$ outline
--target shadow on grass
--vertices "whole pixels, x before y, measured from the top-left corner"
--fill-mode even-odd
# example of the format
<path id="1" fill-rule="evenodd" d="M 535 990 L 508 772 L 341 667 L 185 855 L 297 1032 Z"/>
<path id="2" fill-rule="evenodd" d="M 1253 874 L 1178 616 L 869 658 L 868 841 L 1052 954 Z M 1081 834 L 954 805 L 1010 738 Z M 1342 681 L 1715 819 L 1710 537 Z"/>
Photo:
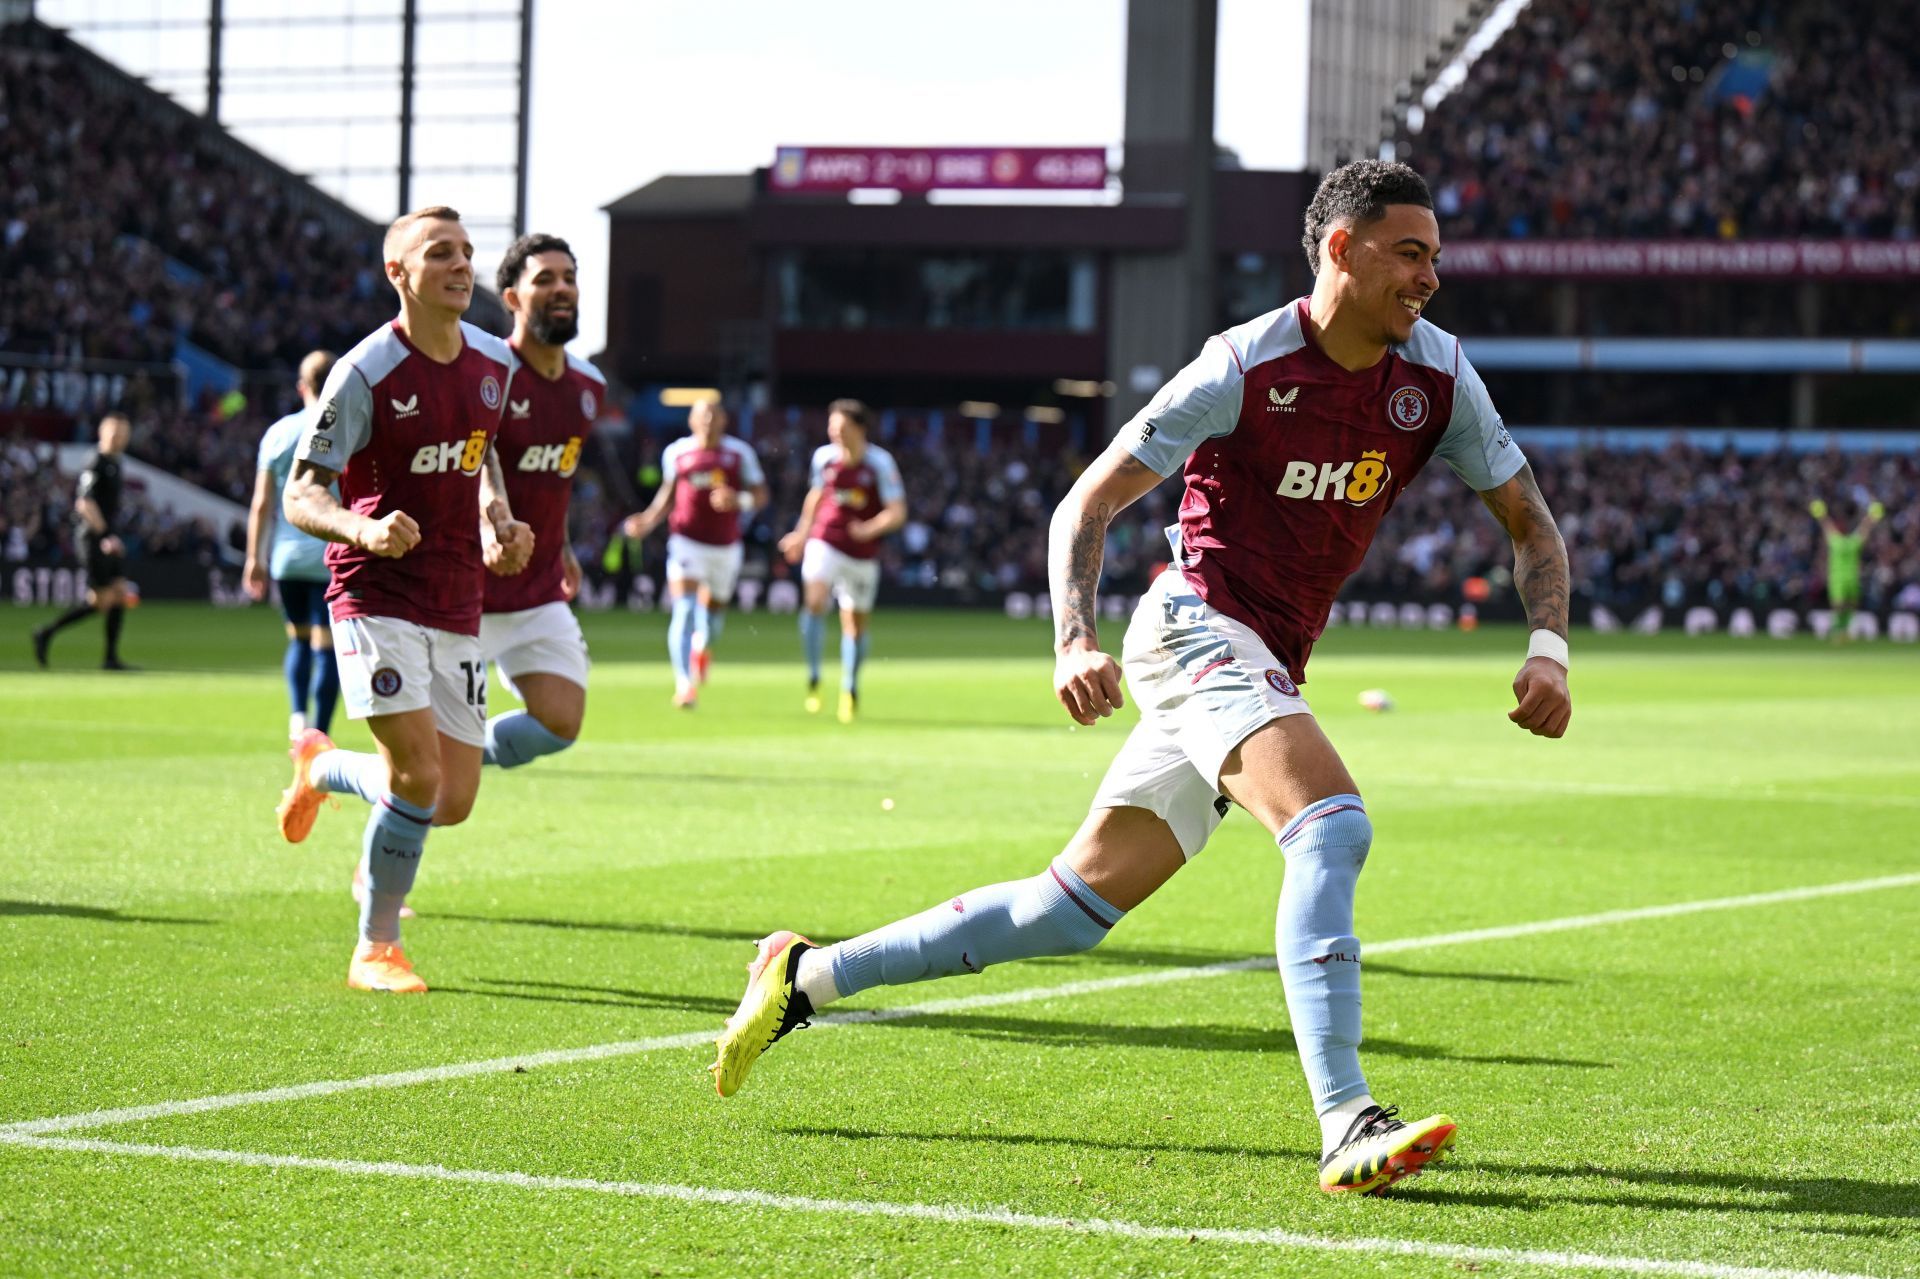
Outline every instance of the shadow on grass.
<path id="1" fill-rule="evenodd" d="M 1285 1029 L 1210 1024 L 1179 1026 L 1147 1026 L 1112 1023 L 958 1013 L 944 1013 L 898 1019 L 899 1027 L 950 1031 L 985 1040 L 1055 1046 L 1109 1045 L 1209 1052 L 1269 1052 L 1291 1056 L 1296 1051 L 1293 1036 Z M 1612 1069 L 1615 1063 L 1594 1060 L 1518 1055 L 1479 1056 L 1451 1052 L 1441 1047 L 1368 1037 L 1365 1052 L 1416 1059 L 1522 1067 Z"/>
<path id="2" fill-rule="evenodd" d="M 434 985 L 434 993 L 594 1006 L 696 1012 L 724 1017 L 732 1014 L 737 1006 L 737 999 L 521 979 L 476 977 L 474 981 L 493 987 L 513 987 L 525 989 L 477 989 Z"/>
<path id="3" fill-rule="evenodd" d="M 561 919 L 540 917 L 491 916 L 434 911 L 431 918 L 438 920 L 583 931 L 698 938 L 712 940 L 757 943 L 769 930 L 728 929 L 647 921 L 605 921 Z"/>
<path id="4" fill-rule="evenodd" d="M 0 916 L 49 916 L 117 923 L 207 925 L 217 921 L 198 918 L 176 917 L 159 917 L 127 914 L 115 909 L 64 903 L 32 902 L 0 899 Z"/>
<path id="5" fill-rule="evenodd" d="M 772 929 L 723 928 L 652 921 L 584 920 L 519 916 L 491 916 L 435 910 L 432 919 L 471 923 L 658 936 L 687 937 L 709 940 L 757 943 Z M 1107 945 L 1093 952 L 1095 960 L 1140 967 L 1181 968 L 1242 961 L 1249 958 L 1242 952 L 1163 948 L 1135 948 Z M 1087 960 L 1080 956 L 1059 956 L 1020 961 L 1024 966 L 1040 967 L 1086 966 Z M 809 934 L 818 946 L 830 945 L 845 939 L 829 933 L 813 932 Z"/>
<path id="6" fill-rule="evenodd" d="M 887 1140 L 1049 1146 L 1148 1154 L 1167 1153 L 1318 1161 L 1319 1153 L 1282 1147 L 1115 1140 L 1075 1136 L 1005 1132 L 890 1132 L 851 1128 L 794 1126 L 774 1129 L 782 1134 L 806 1137 L 826 1137 L 857 1141 Z"/>
<path id="7" fill-rule="evenodd" d="M 804 776 L 772 776 L 764 774 L 742 775 L 655 771 L 623 768 L 542 767 L 536 770 L 535 777 L 565 780 L 581 780 L 603 783 L 610 781 L 685 783 L 700 783 L 749 787 L 756 789 L 771 787 L 845 787 L 862 783 L 848 778 L 823 778 Z"/>
<path id="8" fill-rule="evenodd" d="M 1363 972 L 1368 975 L 1383 975 L 1408 978 L 1537 985 L 1572 985 L 1571 979 L 1547 977 L 1522 974 L 1468 972 L 1445 970 L 1430 971 L 1404 967 L 1400 965 L 1363 959 Z"/>
<path id="9" fill-rule="evenodd" d="M 1604 1188 L 1555 1187 L 1537 1192 L 1484 1190 L 1449 1187 L 1445 1178 L 1417 1180 L 1395 1188 L 1393 1196 L 1428 1202 L 1525 1209 L 1571 1204 L 1667 1211 L 1777 1214 L 1826 1214 L 1909 1220 L 1920 1219 L 1920 1189 L 1913 1184 L 1838 1177 L 1788 1177 L 1758 1173 L 1725 1173 L 1672 1169 L 1616 1168 L 1591 1164 L 1547 1165 L 1472 1158 L 1466 1166 L 1471 1171 L 1575 1181 L 1615 1183 Z M 1816 1227 L 1830 1233 L 1874 1236 L 1911 1234 L 1911 1228 L 1889 1220 L 1881 1225 Z M 1712 1198 L 1716 1190 L 1762 1198 Z M 1668 1189 L 1710 1192 L 1694 1196 L 1666 1193 Z"/>

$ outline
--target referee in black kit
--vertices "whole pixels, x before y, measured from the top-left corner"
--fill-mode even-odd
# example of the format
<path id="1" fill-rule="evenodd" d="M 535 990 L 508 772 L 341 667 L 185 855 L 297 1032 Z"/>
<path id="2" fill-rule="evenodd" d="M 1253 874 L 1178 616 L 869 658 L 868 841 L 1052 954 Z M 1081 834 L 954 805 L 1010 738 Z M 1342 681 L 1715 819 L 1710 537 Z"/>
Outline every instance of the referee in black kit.
<path id="1" fill-rule="evenodd" d="M 130 421 L 120 413 L 109 413 L 99 422 L 99 448 L 80 475 L 74 506 L 77 543 L 88 588 L 87 602 L 73 607 L 46 626 L 32 632 L 34 655 L 41 668 L 47 666 L 51 640 L 57 632 L 100 611 L 104 616 L 106 644 L 102 669 L 122 671 L 137 669 L 120 661 L 119 641 L 128 599 L 124 574 L 124 547 L 115 530 L 120 516 L 123 483 L 120 458 L 130 440 Z"/>

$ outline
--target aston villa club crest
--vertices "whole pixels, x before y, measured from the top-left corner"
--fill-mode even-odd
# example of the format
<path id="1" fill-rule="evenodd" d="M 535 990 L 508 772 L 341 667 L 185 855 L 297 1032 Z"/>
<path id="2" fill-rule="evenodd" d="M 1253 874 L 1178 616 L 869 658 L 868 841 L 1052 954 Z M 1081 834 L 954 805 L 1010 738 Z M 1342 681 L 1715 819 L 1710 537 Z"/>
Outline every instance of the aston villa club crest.
<path id="1" fill-rule="evenodd" d="M 591 391 L 583 390 L 581 394 L 580 403 L 583 416 L 590 421 L 594 419 L 596 414 L 598 405 L 595 395 Z"/>
<path id="2" fill-rule="evenodd" d="M 495 410 L 499 408 L 501 401 L 501 388 L 499 383 L 491 373 L 483 377 L 479 387 L 479 393 L 483 403 L 488 410 Z"/>
<path id="3" fill-rule="evenodd" d="M 1264 672 L 1264 677 L 1267 683 L 1276 691 L 1287 697 L 1299 697 L 1299 692 L 1297 687 L 1285 671 L 1278 669 L 1269 669 Z"/>
<path id="4" fill-rule="evenodd" d="M 1416 430 L 1426 423 L 1429 411 L 1428 401 L 1424 393 L 1416 387 L 1407 386 L 1397 389 L 1392 395 L 1389 402 L 1389 417 L 1395 426 L 1404 430 Z"/>

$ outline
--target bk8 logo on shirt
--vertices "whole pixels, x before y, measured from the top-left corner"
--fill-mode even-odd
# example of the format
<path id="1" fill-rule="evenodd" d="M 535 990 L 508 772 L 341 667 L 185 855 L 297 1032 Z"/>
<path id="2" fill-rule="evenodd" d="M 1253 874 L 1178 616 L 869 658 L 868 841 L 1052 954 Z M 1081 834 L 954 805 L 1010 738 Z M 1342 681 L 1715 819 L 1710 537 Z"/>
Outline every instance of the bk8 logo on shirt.
<path id="1" fill-rule="evenodd" d="M 1364 505 L 1380 493 L 1392 478 L 1384 451 L 1364 451 L 1357 462 L 1321 463 L 1299 460 L 1289 462 L 1275 493 L 1280 497 L 1344 501 L 1356 506 Z"/>
<path id="2" fill-rule="evenodd" d="M 581 436 L 572 436 L 563 444 L 533 445 L 528 447 L 519 460 L 516 470 L 525 473 L 558 473 L 563 476 L 570 476 L 577 466 L 581 449 Z"/>
<path id="3" fill-rule="evenodd" d="M 486 429 L 476 429 L 463 441 L 453 441 L 424 445 L 415 452 L 409 470 L 415 474 L 436 474 L 455 470 L 468 475 L 476 474 L 484 461 L 488 443 L 488 435 Z"/>

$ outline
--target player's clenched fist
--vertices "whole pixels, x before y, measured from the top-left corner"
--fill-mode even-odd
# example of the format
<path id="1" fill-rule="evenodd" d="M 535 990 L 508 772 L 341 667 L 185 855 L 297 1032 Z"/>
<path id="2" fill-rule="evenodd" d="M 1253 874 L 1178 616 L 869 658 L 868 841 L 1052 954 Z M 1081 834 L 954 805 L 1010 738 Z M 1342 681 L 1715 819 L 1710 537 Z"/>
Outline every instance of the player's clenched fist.
<path id="1" fill-rule="evenodd" d="M 387 558 L 399 558 L 415 547 L 421 540 L 420 529 L 415 520 L 403 511 L 396 510 L 385 517 L 374 521 L 364 531 L 361 540 L 362 547 L 370 553 Z"/>
<path id="2" fill-rule="evenodd" d="M 1571 717 L 1571 701 L 1566 679 L 1567 672 L 1559 663 L 1548 657 L 1534 657 L 1525 662 L 1513 684 L 1517 706 L 1509 714 L 1509 719 L 1536 735 L 1553 738 L 1563 737 Z"/>
<path id="3" fill-rule="evenodd" d="M 797 532 L 791 532 L 781 537 L 778 542 L 778 548 L 789 563 L 796 564 L 800 562 L 803 554 L 806 538 L 804 534 Z"/>
<path id="4" fill-rule="evenodd" d="M 1092 725 L 1099 718 L 1109 716 L 1123 705 L 1120 667 L 1110 655 L 1096 648 L 1074 648 L 1058 653 L 1054 677 L 1056 695 L 1072 717 L 1082 725 Z"/>
<path id="5" fill-rule="evenodd" d="M 508 519 L 491 525 L 493 537 L 484 540 L 483 557 L 487 568 L 498 576 L 512 576 L 522 572 L 530 561 L 534 546 L 534 536 L 530 526 L 520 520 Z"/>

